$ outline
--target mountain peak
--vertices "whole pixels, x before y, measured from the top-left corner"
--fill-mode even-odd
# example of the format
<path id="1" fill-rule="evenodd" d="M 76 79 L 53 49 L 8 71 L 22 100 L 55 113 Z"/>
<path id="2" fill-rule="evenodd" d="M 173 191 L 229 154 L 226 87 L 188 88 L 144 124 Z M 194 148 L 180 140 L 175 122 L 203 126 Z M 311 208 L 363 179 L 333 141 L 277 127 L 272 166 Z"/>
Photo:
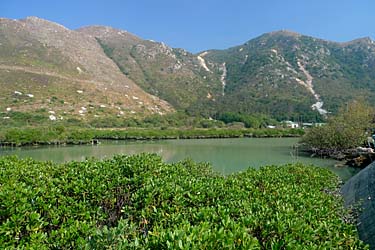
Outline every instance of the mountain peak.
<path id="1" fill-rule="evenodd" d="M 36 21 L 47 21 L 44 19 L 40 18 L 36 16 L 29 16 L 25 18 L 25 20 Z"/>
<path id="2" fill-rule="evenodd" d="M 114 28 L 109 26 L 101 25 L 88 25 L 90 26 L 86 26 L 78 28 L 77 31 L 92 30 L 103 32 L 108 32 L 106 33 L 112 32 L 116 32 L 114 33 L 120 32 L 127 33 L 127 31 Z"/>
<path id="3" fill-rule="evenodd" d="M 298 37 L 302 36 L 302 35 L 296 32 L 289 30 L 283 30 L 285 29 L 281 30 L 273 31 L 269 33 L 266 34 L 273 35 L 285 36 L 294 37 Z"/>
<path id="4" fill-rule="evenodd" d="M 55 22 L 40 18 L 36 16 L 28 16 L 28 17 L 21 19 L 0 18 L 0 25 L 9 25 L 9 27 L 18 27 L 20 31 L 21 30 L 27 30 L 32 31 L 41 35 L 41 33 L 48 31 L 59 32 L 71 32 L 71 30 L 60 24 Z"/>
<path id="5" fill-rule="evenodd" d="M 135 42 L 135 43 L 141 41 L 142 39 L 133 34 L 128 32 L 129 31 L 114 28 L 109 26 L 93 25 L 92 26 L 88 26 L 82 27 L 76 30 L 78 32 L 90 35 L 101 39 L 108 38 L 113 39 L 116 37 L 123 39 L 126 39 Z"/>
<path id="6" fill-rule="evenodd" d="M 37 26 L 53 27 L 57 27 L 61 28 L 65 30 L 69 30 L 69 29 L 62 25 L 58 23 L 44 19 L 40 18 L 36 16 L 29 16 L 24 19 L 20 19 L 19 21 L 29 23 L 34 25 Z"/>
<path id="7" fill-rule="evenodd" d="M 374 41 L 369 37 L 364 37 L 356 39 L 355 39 L 351 41 L 343 43 L 345 45 L 361 44 L 365 44 L 366 45 L 370 44 L 374 44 Z"/>

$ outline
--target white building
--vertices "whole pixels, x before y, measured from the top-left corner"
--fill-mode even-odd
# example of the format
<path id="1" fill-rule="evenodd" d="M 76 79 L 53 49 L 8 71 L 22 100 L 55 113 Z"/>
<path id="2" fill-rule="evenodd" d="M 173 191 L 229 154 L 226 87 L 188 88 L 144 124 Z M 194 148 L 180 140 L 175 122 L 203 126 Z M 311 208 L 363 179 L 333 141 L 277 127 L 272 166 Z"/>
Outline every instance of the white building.
<path id="1" fill-rule="evenodd" d="M 286 124 L 284 125 L 288 128 L 299 128 L 299 124 L 295 122 L 289 121 L 284 121 L 281 123 Z"/>

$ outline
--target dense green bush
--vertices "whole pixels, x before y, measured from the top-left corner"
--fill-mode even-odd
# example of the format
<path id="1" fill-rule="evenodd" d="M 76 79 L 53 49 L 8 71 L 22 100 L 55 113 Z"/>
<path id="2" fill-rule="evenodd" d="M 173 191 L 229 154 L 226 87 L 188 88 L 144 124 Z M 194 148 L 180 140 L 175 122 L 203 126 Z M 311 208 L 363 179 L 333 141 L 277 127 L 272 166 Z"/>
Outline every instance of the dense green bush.
<path id="1" fill-rule="evenodd" d="M 58 165 L 50 162 L 38 162 L 31 160 L 21 160 L 15 157 L 0 158 L 0 246 L 9 249 L 19 248 L 36 249 L 168 249 L 367 249 L 358 239 L 354 225 L 345 223 L 343 219 L 346 213 L 342 206 L 342 200 L 335 194 L 338 184 L 337 176 L 325 169 L 300 165 L 270 166 L 256 170 L 251 168 L 244 172 L 228 176 L 217 175 L 208 164 L 196 164 L 188 160 L 173 164 L 166 164 L 156 155 L 143 154 L 134 156 L 119 156 L 103 161 L 89 160 Z"/>
<path id="2" fill-rule="evenodd" d="M 365 133 L 374 126 L 373 122 L 374 116 L 374 110 L 364 102 L 354 101 L 343 107 L 342 107 L 338 115 L 329 118 L 327 124 L 321 127 L 317 127 L 310 130 L 306 133 L 301 141 L 311 148 L 327 152 L 335 152 L 358 147 L 363 145 L 366 141 L 366 137 L 371 135 Z"/>
<path id="3" fill-rule="evenodd" d="M 93 130 L 86 129 L 72 128 L 67 129 L 61 125 L 57 125 L 53 126 L 30 127 L 18 128 L 14 128 L 10 129 L 0 130 L 0 143 L 9 144 L 13 144 L 19 146 L 26 145 L 49 144 L 75 144 L 88 143 L 94 138 Z"/>
<path id="4" fill-rule="evenodd" d="M 248 128 L 263 128 L 270 124 L 273 125 L 278 123 L 277 121 L 265 115 L 261 114 L 251 114 L 253 115 L 248 114 L 244 114 L 229 112 L 222 112 L 224 113 L 220 113 L 216 114 L 215 119 L 222 121 L 226 124 L 229 124 L 235 122 L 242 122 Z"/>

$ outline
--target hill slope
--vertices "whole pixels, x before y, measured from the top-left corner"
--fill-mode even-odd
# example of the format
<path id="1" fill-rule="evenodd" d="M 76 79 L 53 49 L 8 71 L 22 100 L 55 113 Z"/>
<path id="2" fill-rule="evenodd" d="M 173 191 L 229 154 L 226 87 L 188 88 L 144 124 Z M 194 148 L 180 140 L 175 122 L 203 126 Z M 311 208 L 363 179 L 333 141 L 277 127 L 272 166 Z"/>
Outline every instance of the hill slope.
<path id="1" fill-rule="evenodd" d="M 121 116 L 128 117 L 137 114 L 165 113 L 173 110 L 169 104 L 145 92 L 136 84 L 122 73 L 114 62 L 107 57 L 100 46 L 94 38 L 78 32 L 69 30 L 60 25 L 34 17 L 30 17 L 23 20 L 0 19 L 0 86 L 2 90 L 0 94 L 0 111 L 36 112 L 48 117 L 52 120 L 73 117 L 84 119 L 113 116 Z"/>
<path id="2" fill-rule="evenodd" d="M 156 95 L 168 101 L 175 107 L 179 109 L 186 109 L 197 103 L 215 100 L 219 96 L 221 92 L 219 76 L 216 73 L 217 67 L 213 64 L 207 65 L 203 58 L 198 55 L 194 55 L 182 49 L 177 49 L 171 48 L 162 43 L 141 39 L 125 31 L 117 30 L 109 27 L 97 26 L 90 26 L 78 30 L 78 31 L 96 38 L 103 48 L 106 54 L 115 62 L 125 75 L 126 75 L 149 93 Z"/>

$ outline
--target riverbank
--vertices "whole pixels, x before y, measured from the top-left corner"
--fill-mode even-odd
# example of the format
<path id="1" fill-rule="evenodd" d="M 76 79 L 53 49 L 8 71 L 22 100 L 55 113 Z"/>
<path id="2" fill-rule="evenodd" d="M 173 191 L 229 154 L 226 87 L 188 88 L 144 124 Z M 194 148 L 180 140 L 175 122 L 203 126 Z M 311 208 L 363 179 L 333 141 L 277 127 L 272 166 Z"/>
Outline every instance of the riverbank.
<path id="1" fill-rule="evenodd" d="M 197 139 L 218 138 L 265 137 L 299 137 L 303 135 L 304 131 L 299 129 L 232 129 L 228 128 L 202 129 L 173 128 L 169 129 L 146 129 L 138 128 L 116 129 L 97 129 L 65 128 L 60 126 L 58 127 L 35 127 L 8 129 L 0 131 L 0 145 L 5 146 L 47 145 L 76 144 L 84 144 L 97 143 L 100 139 L 121 140 L 149 140 L 172 139 Z"/>
<path id="2" fill-rule="evenodd" d="M 337 164 L 337 167 L 344 166 L 350 166 L 356 168 L 364 168 L 370 164 L 375 160 L 375 151 L 371 148 L 359 147 L 351 149 L 341 150 L 325 150 L 319 149 L 309 148 L 302 144 L 301 150 L 307 153 L 311 153 L 311 157 L 321 157 L 319 158 L 325 157 L 329 158 L 334 159 L 341 162 L 340 164 Z"/>
<path id="3" fill-rule="evenodd" d="M 166 164 L 156 155 L 144 154 L 132 156 L 117 156 L 103 161 L 93 160 L 55 164 L 51 162 L 38 162 L 30 159 L 22 160 L 15 157 L 0 158 L 1 206 L 2 206 L 1 227 L 4 233 L 0 235 L 1 245 L 6 248 L 27 248 L 44 249 L 48 248 L 133 249 L 265 249 L 298 248 L 335 249 L 338 245 L 350 249 L 367 249 L 358 238 L 355 226 L 350 223 L 351 217 L 343 207 L 341 198 L 338 194 L 339 180 L 332 172 L 321 168 L 301 165 L 267 166 L 257 170 L 251 169 L 227 177 L 213 172 L 210 166 L 204 163 L 198 164 L 188 160 L 172 164 Z"/>

